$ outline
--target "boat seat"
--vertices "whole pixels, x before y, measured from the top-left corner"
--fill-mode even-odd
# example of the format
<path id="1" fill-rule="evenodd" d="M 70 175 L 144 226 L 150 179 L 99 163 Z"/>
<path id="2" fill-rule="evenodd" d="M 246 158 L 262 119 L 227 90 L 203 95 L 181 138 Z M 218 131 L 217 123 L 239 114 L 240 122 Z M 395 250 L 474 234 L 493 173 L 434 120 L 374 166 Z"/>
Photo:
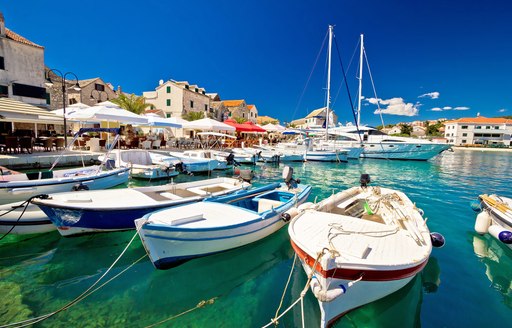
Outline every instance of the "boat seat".
<path id="1" fill-rule="evenodd" d="M 169 222 L 170 225 L 175 226 L 201 221 L 206 220 L 203 216 L 203 214 L 198 214 L 196 215 L 192 215 L 192 216 L 174 219 Z"/>
<path id="2" fill-rule="evenodd" d="M 170 190 L 148 191 L 142 193 L 145 194 L 145 195 L 157 201 L 166 201 L 174 199 L 175 198 L 167 196 L 169 194 L 178 196 L 178 198 L 186 198 L 190 197 L 199 196 L 198 194 L 185 189 L 168 189 Z"/>
<path id="3" fill-rule="evenodd" d="M 377 214 L 371 214 L 373 215 L 367 214 L 363 214 L 361 218 L 361 219 L 370 221 L 378 223 L 385 224 L 385 222 L 381 216 Z"/>
<path id="4" fill-rule="evenodd" d="M 261 198 L 259 199 L 258 200 L 258 213 L 261 213 L 273 209 L 271 208 L 275 208 L 283 204 L 283 202 L 269 199 Z"/>

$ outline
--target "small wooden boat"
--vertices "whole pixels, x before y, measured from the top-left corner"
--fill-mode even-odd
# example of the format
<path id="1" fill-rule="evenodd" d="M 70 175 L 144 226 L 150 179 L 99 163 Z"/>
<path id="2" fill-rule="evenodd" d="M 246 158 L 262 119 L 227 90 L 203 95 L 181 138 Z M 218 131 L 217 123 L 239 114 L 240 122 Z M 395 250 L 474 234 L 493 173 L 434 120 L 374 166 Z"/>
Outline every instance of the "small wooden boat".
<path id="1" fill-rule="evenodd" d="M 506 197 L 495 195 L 489 195 L 485 194 L 479 196 L 480 206 L 481 213 L 477 215 L 475 223 L 475 231 L 480 234 L 489 233 L 491 236 L 505 245 L 512 250 L 512 199 Z"/>
<path id="2" fill-rule="evenodd" d="M 433 246 L 442 246 L 444 239 L 437 232 L 431 235 L 421 212 L 404 193 L 391 189 L 379 187 L 368 187 L 369 177 L 363 174 L 360 187 L 355 187 L 333 195 L 316 204 L 305 204 L 299 208 L 288 229 L 292 246 L 302 263 L 305 272 L 312 277 L 310 287 L 318 301 L 321 311 L 321 327 L 330 326 L 340 317 L 350 310 L 384 297 L 403 287 L 426 265 Z"/>
<path id="3" fill-rule="evenodd" d="M 204 256 L 228 250 L 246 245 L 266 237 L 282 228 L 290 220 L 286 212 L 305 201 L 312 190 L 309 185 L 281 183 L 264 186 L 207 201 L 163 210 L 151 213 L 136 221 L 137 231 L 151 260 L 157 269 L 165 269 L 176 265 L 193 258 Z"/>
<path id="4" fill-rule="evenodd" d="M 158 186 L 90 191 L 85 191 L 78 193 L 62 193 L 49 195 L 48 199 L 33 199 L 32 203 L 38 206 L 57 227 L 61 235 L 65 236 L 134 229 L 134 220 L 156 210 L 202 200 L 202 199 L 224 195 L 240 190 L 248 188 L 250 184 L 234 178 L 216 178 L 178 184 L 172 183 Z"/>

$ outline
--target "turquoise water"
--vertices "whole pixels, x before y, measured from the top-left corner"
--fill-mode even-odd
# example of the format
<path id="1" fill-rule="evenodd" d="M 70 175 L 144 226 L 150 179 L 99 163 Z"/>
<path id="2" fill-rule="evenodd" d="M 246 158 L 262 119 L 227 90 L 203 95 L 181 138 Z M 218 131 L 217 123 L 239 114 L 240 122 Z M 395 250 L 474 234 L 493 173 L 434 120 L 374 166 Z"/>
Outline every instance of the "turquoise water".
<path id="1" fill-rule="evenodd" d="M 475 216 L 468 203 L 482 193 L 496 193 L 512 198 L 511 183 L 512 153 L 492 153 L 456 151 L 427 162 L 403 162 L 379 160 L 363 160 L 347 163 L 306 163 L 293 165 L 296 177 L 314 186 L 310 200 L 321 199 L 337 191 L 356 185 L 361 173 L 370 173 L 373 184 L 402 190 L 424 211 L 431 231 L 441 232 L 448 242 L 443 249 L 434 249 L 426 269 L 404 288 L 385 298 L 352 311 L 337 323 L 336 327 L 498 327 L 507 326 L 512 316 L 512 252 L 487 236 L 480 237 L 473 232 Z M 145 327 L 166 320 L 160 327 L 262 327 L 274 316 L 293 264 L 293 254 L 285 228 L 277 233 L 259 242 L 228 252 L 190 261 L 178 267 L 164 271 L 155 270 L 146 257 L 104 287 L 69 309 L 35 325 L 40 327 Z M 49 313 L 58 309 L 83 292 L 105 272 L 126 246 L 135 232 L 122 232 L 63 239 L 55 232 L 36 236 L 24 237 L 9 236 L 0 242 L 0 326 Z M 138 236 L 105 280 L 119 273 L 145 254 Z M 287 308 L 299 295 L 306 282 L 305 274 L 297 261 L 282 308 Z M 320 313 L 315 299 L 309 291 L 304 302 L 306 327 L 318 327 Z M 280 180 L 282 166 L 257 166 L 255 184 Z M 301 312 L 298 306 L 279 321 L 282 327 L 301 327 Z M 199 302 L 211 299 L 212 303 L 175 318 L 179 314 L 196 307 Z M 173 181 L 180 182 L 199 178 L 180 176 Z M 142 185 L 137 181 L 131 181 L 130 185 Z"/>

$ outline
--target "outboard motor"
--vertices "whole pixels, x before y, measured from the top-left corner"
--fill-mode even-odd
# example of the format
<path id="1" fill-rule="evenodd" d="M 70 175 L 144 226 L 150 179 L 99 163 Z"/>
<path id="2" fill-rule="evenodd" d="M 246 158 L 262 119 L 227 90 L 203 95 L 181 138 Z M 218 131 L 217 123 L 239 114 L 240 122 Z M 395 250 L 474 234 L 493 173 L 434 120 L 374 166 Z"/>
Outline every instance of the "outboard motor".
<path id="1" fill-rule="evenodd" d="M 370 176 L 369 174 L 361 174 L 360 179 L 360 186 L 364 188 L 368 186 L 368 185 L 371 181 Z"/>
<path id="2" fill-rule="evenodd" d="M 293 178 L 293 168 L 289 167 L 290 166 L 285 166 L 283 170 L 282 176 L 284 181 L 288 187 L 289 189 L 296 188 L 298 183 L 300 183 L 300 181 L 298 178 L 297 180 Z"/>
<path id="3" fill-rule="evenodd" d="M 174 164 L 175 170 L 181 173 L 184 171 L 183 163 L 181 162 L 177 162 L 179 163 Z"/>
<path id="4" fill-rule="evenodd" d="M 227 164 L 229 165 L 240 166 L 240 163 L 235 160 L 235 155 L 232 153 L 230 153 L 226 158 Z"/>
<path id="5" fill-rule="evenodd" d="M 254 171 L 249 169 L 246 169 L 242 170 L 238 168 L 236 168 L 234 172 L 236 176 L 246 182 L 249 182 L 249 184 L 254 177 Z"/>

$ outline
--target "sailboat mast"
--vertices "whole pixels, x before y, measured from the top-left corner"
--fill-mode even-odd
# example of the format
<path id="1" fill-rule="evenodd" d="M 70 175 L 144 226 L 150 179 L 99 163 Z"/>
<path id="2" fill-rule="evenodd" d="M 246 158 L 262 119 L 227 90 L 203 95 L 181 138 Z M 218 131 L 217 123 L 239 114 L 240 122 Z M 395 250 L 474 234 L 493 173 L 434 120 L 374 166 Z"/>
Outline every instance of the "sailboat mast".
<path id="1" fill-rule="evenodd" d="M 361 102 L 362 100 L 362 78 L 363 62 L 364 42 L 364 36 L 362 33 L 360 36 L 361 40 L 360 45 L 360 52 L 359 73 L 359 79 L 358 99 L 357 120 L 357 124 L 359 127 L 360 123 Z"/>
<path id="2" fill-rule="evenodd" d="M 328 62 L 327 83 L 327 93 L 326 112 L 326 116 L 325 120 L 326 128 L 326 140 L 329 140 L 328 133 L 329 120 L 330 104 L 330 89 L 331 67 L 331 54 L 332 44 L 333 26 L 329 24 L 329 34 L 328 55 Z"/>

